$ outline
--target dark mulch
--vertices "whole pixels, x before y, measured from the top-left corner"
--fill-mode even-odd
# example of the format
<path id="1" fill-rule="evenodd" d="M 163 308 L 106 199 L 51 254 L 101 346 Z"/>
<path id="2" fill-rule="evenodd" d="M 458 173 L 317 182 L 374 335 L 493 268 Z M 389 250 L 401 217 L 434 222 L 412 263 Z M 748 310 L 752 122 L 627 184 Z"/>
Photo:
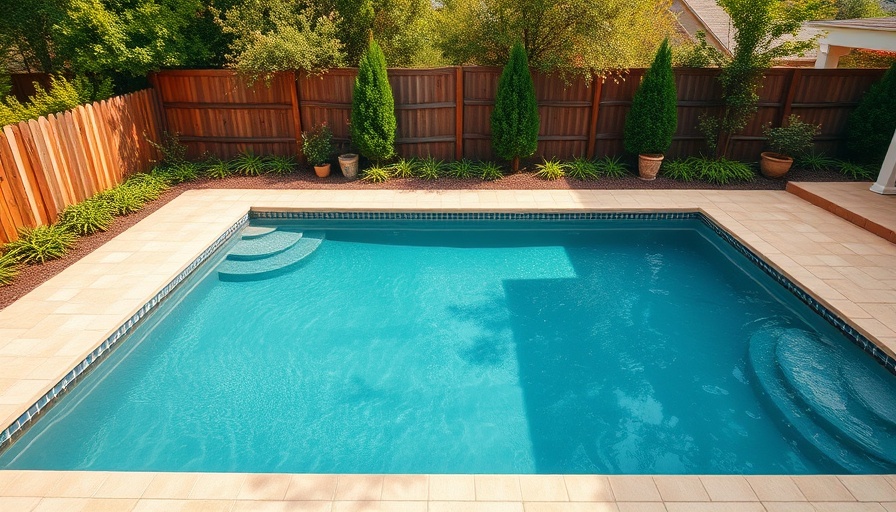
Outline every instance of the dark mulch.
<path id="1" fill-rule="evenodd" d="M 288 176 L 232 177 L 221 180 L 202 179 L 176 186 L 138 212 L 124 217 L 118 217 L 108 231 L 80 238 L 73 250 L 63 258 L 40 265 L 24 266 L 20 274 L 10 286 L 0 287 L 0 309 L 4 308 L 108 241 L 163 206 L 186 190 L 220 188 L 243 189 L 334 189 L 355 190 L 359 189 L 424 190 L 452 190 L 465 189 L 488 190 L 625 189 L 634 190 L 671 189 L 765 190 L 785 190 L 786 181 L 766 179 L 760 176 L 752 182 L 724 185 L 716 185 L 700 182 L 681 182 L 659 176 L 654 182 L 644 182 L 633 175 L 622 178 L 603 179 L 585 182 L 569 179 L 550 181 L 541 180 L 528 173 L 518 173 L 493 182 L 486 182 L 476 179 L 461 180 L 457 179 L 423 180 L 414 178 L 404 179 L 395 179 L 379 184 L 346 180 L 337 171 L 326 178 L 318 178 L 311 173 L 303 172 Z M 818 172 L 795 169 L 790 171 L 787 177 L 789 181 L 850 181 L 845 176 L 833 171 Z"/>

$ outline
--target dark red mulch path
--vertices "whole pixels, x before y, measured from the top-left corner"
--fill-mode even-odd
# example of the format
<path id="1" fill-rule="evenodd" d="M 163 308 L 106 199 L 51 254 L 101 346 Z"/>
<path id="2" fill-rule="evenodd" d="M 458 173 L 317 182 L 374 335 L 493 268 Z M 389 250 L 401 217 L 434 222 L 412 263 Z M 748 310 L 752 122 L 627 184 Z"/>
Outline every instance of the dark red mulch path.
<path id="1" fill-rule="evenodd" d="M 403 190 L 454 190 L 465 189 L 490 190 L 626 189 L 631 190 L 677 189 L 736 190 L 785 190 L 785 180 L 771 180 L 760 176 L 752 182 L 731 184 L 722 186 L 699 182 L 684 182 L 672 180 L 661 176 L 651 182 L 642 181 L 633 175 L 622 178 L 603 178 L 599 180 L 586 182 L 569 179 L 550 181 L 541 180 L 528 173 L 518 173 L 493 182 L 486 182 L 476 179 L 453 179 L 425 180 L 413 178 L 405 179 L 395 179 L 379 184 L 346 180 L 337 171 L 326 178 L 318 178 L 311 173 L 303 172 L 288 176 L 232 177 L 221 180 L 202 179 L 176 186 L 138 212 L 124 217 L 118 217 L 108 231 L 80 238 L 74 248 L 64 258 L 39 265 L 21 267 L 21 272 L 11 285 L 0 288 L 0 309 L 4 308 L 105 243 L 163 206 L 186 190 L 220 188 L 243 189 L 312 189 L 375 190 L 380 189 Z M 796 169 L 789 172 L 786 178 L 790 181 L 850 181 L 845 176 L 833 171 L 816 172 Z"/>

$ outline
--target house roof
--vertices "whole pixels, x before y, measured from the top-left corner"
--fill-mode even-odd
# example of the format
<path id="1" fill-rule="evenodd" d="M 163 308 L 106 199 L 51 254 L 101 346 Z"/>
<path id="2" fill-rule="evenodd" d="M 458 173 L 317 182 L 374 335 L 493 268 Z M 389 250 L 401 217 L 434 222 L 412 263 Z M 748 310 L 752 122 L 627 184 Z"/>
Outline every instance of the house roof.
<path id="1" fill-rule="evenodd" d="M 882 17 L 880 18 L 848 19 L 846 20 L 830 20 L 814 21 L 807 24 L 811 26 L 821 28 L 841 28 L 896 32 L 896 17 Z"/>

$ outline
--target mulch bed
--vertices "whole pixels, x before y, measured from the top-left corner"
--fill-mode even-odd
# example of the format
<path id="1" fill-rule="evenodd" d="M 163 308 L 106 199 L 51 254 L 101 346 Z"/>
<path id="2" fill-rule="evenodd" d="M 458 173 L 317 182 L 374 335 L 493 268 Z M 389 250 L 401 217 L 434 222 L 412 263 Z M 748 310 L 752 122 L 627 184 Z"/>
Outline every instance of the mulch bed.
<path id="1" fill-rule="evenodd" d="M 220 180 L 202 179 L 176 186 L 138 212 L 127 216 L 117 218 L 108 231 L 80 238 L 74 248 L 65 257 L 41 265 L 23 266 L 19 275 L 11 285 L 0 288 L 0 309 L 4 308 L 77 261 L 163 206 L 187 190 L 220 188 L 239 189 L 323 189 L 364 190 L 528 190 L 589 189 L 612 190 L 696 189 L 707 190 L 785 190 L 786 181 L 767 179 L 761 176 L 751 182 L 726 185 L 716 185 L 700 182 L 680 182 L 660 176 L 653 182 L 642 181 L 633 175 L 622 178 L 606 178 L 586 182 L 569 179 L 550 181 L 541 180 L 528 173 L 513 174 L 497 181 L 487 182 L 476 179 L 453 179 L 425 180 L 413 178 L 392 180 L 379 184 L 347 180 L 340 175 L 338 169 L 327 178 L 318 178 L 311 173 L 303 172 L 288 176 L 265 175 L 258 177 L 235 176 Z M 818 172 L 794 169 L 787 176 L 788 181 L 850 181 L 845 176 L 833 171 Z"/>

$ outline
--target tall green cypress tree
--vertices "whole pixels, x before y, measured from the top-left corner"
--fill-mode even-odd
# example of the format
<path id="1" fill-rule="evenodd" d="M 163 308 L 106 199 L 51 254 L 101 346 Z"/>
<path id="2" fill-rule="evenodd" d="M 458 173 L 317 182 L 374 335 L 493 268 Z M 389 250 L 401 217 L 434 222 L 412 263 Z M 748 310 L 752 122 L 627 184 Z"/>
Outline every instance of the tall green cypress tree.
<path id="1" fill-rule="evenodd" d="M 511 50 L 509 60 L 504 69 L 498 82 L 495 107 L 491 117 L 492 140 L 494 150 L 500 157 L 511 161 L 514 173 L 519 170 L 519 159 L 533 155 L 537 149 L 539 125 L 539 116 L 533 81 L 529 70 L 526 52 L 522 44 L 518 41 Z"/>
<path id="2" fill-rule="evenodd" d="M 358 75 L 355 81 L 352 103 L 351 122 L 352 141 L 362 155 L 376 162 L 392 157 L 395 153 L 394 149 L 397 124 L 394 109 L 394 101 L 391 88 L 387 76 L 385 57 L 378 44 L 372 39 L 369 46 L 360 61 Z"/>
<path id="3" fill-rule="evenodd" d="M 862 98 L 859 105 L 849 116 L 846 127 L 847 141 L 846 145 L 850 155 L 854 160 L 874 164 L 880 164 L 884 159 L 886 154 L 896 126 L 896 63 L 894 63 L 884 75 L 880 82 L 874 84 L 871 88 Z"/>
<path id="4" fill-rule="evenodd" d="M 662 154 L 670 147 L 677 124 L 677 95 L 672 64 L 672 51 L 666 38 L 657 51 L 654 61 L 646 72 L 634 96 L 631 108 L 625 120 L 624 137 L 624 144 L 627 151 L 634 154 Z"/>

